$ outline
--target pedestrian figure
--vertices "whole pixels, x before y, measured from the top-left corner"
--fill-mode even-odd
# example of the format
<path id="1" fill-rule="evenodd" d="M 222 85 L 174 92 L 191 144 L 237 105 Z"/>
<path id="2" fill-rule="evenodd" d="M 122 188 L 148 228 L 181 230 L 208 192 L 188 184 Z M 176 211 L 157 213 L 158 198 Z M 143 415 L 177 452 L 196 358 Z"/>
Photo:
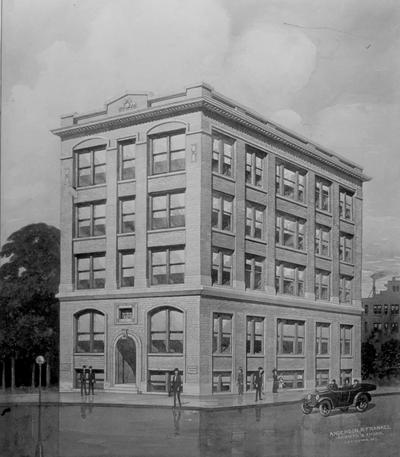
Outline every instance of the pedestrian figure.
<path id="1" fill-rule="evenodd" d="M 176 399 L 178 399 L 179 405 L 180 408 L 181 406 L 181 402 L 180 395 L 182 388 L 182 380 L 178 368 L 175 368 L 171 383 L 172 383 L 172 389 L 174 396 L 174 407 L 176 407 Z"/>
<path id="2" fill-rule="evenodd" d="M 261 395 L 263 383 L 263 371 L 262 367 L 259 367 L 259 368 L 255 375 L 255 380 L 256 396 L 255 401 L 258 401 L 258 398 L 261 402 L 262 398 Z"/>
<path id="3" fill-rule="evenodd" d="M 88 377 L 88 388 L 89 396 L 92 392 L 92 395 L 94 395 L 95 375 L 95 372 L 93 371 L 92 366 L 89 366 Z"/>
<path id="4" fill-rule="evenodd" d="M 333 390 L 337 390 L 338 388 L 338 386 L 335 379 L 332 379 L 329 385 L 328 386 L 329 389 Z"/>
<path id="5" fill-rule="evenodd" d="M 272 371 L 273 378 L 273 382 L 272 391 L 273 393 L 277 393 L 278 392 L 279 382 L 278 377 L 278 373 L 276 368 L 275 367 Z"/>
<path id="6" fill-rule="evenodd" d="M 238 389 L 238 393 L 239 395 L 243 395 L 244 387 L 244 377 L 243 370 L 240 366 L 237 379 Z"/>
<path id="7" fill-rule="evenodd" d="M 83 365 L 80 375 L 79 380 L 80 378 L 80 385 L 81 395 L 87 395 L 87 388 L 86 369 L 86 365 Z"/>
<path id="8" fill-rule="evenodd" d="M 279 388 L 282 389 L 285 387 L 285 383 L 283 378 L 282 375 L 279 379 Z"/>

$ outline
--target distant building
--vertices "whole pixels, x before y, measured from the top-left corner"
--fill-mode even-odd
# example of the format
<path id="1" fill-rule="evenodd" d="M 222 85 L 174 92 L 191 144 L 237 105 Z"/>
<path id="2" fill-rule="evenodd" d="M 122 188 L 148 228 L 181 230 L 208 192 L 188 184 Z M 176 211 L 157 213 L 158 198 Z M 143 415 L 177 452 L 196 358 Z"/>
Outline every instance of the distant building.
<path id="1" fill-rule="evenodd" d="M 276 367 L 287 388 L 310 388 L 327 383 L 329 379 L 360 378 L 361 313 L 362 183 L 368 179 L 358 165 L 273 123 L 219 93 L 206 84 L 198 84 L 178 93 L 160 97 L 133 93 L 112 100 L 100 111 L 62 116 L 61 127 L 52 132 L 61 138 L 61 234 L 60 335 L 60 389 L 65 390 L 77 388 L 82 365 L 94 367 L 98 386 L 111 391 L 167 392 L 171 371 L 176 367 L 183 373 L 184 393 L 202 395 L 235 391 L 239 366 L 245 371 L 247 389 L 252 389 L 252 379 L 259 366 L 264 367 L 267 390 L 272 388 L 272 370 Z"/>
<path id="2" fill-rule="evenodd" d="M 362 299 L 362 305 L 364 309 L 362 320 L 362 338 L 363 342 L 370 342 L 379 350 L 382 344 L 392 338 L 396 339 L 400 339 L 399 326 L 400 290 L 400 279 L 394 277 L 385 284 L 386 290 L 380 291 L 377 295 L 375 292 L 375 287 L 373 287 L 373 296 Z"/>

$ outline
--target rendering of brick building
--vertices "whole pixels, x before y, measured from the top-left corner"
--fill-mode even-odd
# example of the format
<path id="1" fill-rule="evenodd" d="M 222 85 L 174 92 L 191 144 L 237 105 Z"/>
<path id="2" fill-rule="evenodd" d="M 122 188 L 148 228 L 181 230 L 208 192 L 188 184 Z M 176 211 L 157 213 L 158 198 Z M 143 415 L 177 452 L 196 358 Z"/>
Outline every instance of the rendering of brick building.
<path id="1" fill-rule="evenodd" d="M 260 365 L 265 371 L 265 388 L 271 390 L 273 368 L 284 378 L 286 388 L 309 388 L 327 383 L 329 379 L 360 378 L 361 313 L 362 183 L 368 179 L 357 165 L 277 125 L 220 94 L 204 83 L 188 87 L 183 92 L 156 98 L 146 93 L 130 93 L 109 102 L 101 111 L 63 116 L 54 134 L 61 138 L 61 205 L 60 364 L 60 388 L 65 391 L 78 387 L 78 376 L 83 365 L 92 365 L 97 374 L 97 387 L 117 391 L 166 392 L 171 372 L 176 367 L 182 372 L 184 393 L 196 395 L 237 391 L 236 378 L 240 366 L 245 372 L 247 390 L 252 388 L 252 377 Z"/>
<path id="2" fill-rule="evenodd" d="M 400 279 L 394 277 L 385 284 L 386 289 L 376 294 L 374 286 L 372 296 L 362 299 L 362 305 L 364 309 L 364 313 L 362 317 L 362 341 L 372 343 L 378 351 L 382 344 L 391 339 L 399 339 L 399 319 L 400 297 Z"/>

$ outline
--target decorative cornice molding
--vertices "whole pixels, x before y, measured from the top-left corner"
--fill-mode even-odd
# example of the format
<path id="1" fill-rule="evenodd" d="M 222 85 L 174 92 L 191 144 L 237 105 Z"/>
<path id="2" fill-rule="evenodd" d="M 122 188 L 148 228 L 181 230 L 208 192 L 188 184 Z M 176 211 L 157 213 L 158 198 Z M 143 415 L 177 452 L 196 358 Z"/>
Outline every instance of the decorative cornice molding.
<path id="1" fill-rule="evenodd" d="M 130 126 L 190 112 L 201 111 L 222 117 L 240 125 L 250 131 L 255 132 L 285 145 L 293 150 L 304 154 L 318 161 L 343 172 L 361 181 L 367 181 L 371 179 L 360 170 L 347 164 L 345 160 L 308 142 L 290 133 L 277 128 L 267 121 L 262 121 L 238 109 L 230 107 L 211 97 L 205 96 L 200 98 L 148 109 L 91 121 L 86 123 L 53 129 L 52 133 L 58 136 L 63 140 L 86 135 L 91 135 L 106 131 Z"/>

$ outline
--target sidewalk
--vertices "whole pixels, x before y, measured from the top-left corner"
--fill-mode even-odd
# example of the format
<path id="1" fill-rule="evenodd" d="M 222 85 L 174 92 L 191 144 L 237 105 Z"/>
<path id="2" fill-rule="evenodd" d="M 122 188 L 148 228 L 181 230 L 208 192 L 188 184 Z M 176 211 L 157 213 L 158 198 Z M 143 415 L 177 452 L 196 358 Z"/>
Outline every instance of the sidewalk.
<path id="1" fill-rule="evenodd" d="M 142 394 L 116 393 L 97 391 L 94 396 L 90 396 L 82 397 L 79 392 L 64 392 L 60 393 L 52 391 L 42 391 L 42 404 L 47 405 L 56 404 L 69 405 L 73 405 L 90 402 L 93 406 L 144 407 L 171 408 L 173 404 L 173 398 L 166 395 L 154 394 Z M 262 401 L 255 402 L 255 393 L 249 393 L 242 396 L 230 394 L 223 394 L 198 397 L 181 395 L 182 409 L 197 410 L 218 410 L 253 407 L 257 405 L 261 407 L 272 406 L 277 406 L 299 402 L 309 391 L 307 390 L 286 390 L 276 394 L 268 393 L 264 393 Z M 8 405 L 17 403 L 26 404 L 38 404 L 38 392 L 33 393 L 0 393 L 0 405 Z M 372 397 L 400 394 L 400 387 L 380 387 L 375 391 L 371 392 Z"/>

